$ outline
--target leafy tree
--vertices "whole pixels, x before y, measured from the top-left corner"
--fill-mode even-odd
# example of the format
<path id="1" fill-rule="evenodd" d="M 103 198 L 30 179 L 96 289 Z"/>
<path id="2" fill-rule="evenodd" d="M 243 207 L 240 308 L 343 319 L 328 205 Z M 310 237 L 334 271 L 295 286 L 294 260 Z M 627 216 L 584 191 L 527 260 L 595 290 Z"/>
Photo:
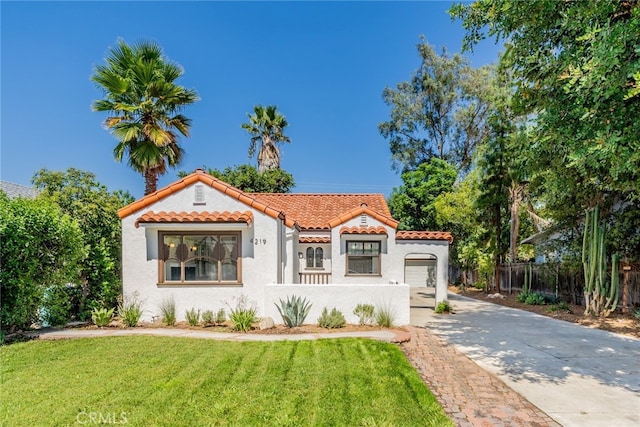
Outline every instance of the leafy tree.
<path id="1" fill-rule="evenodd" d="M 43 169 L 34 174 L 33 183 L 40 192 L 39 200 L 45 199 L 55 203 L 67 214 L 77 222 L 79 226 L 85 252 L 79 276 L 82 291 L 79 302 L 78 313 L 81 318 L 86 318 L 93 308 L 115 308 L 117 296 L 121 293 L 120 270 L 120 261 L 121 223 L 117 213 L 118 209 L 134 200 L 128 193 L 116 192 L 111 194 L 105 186 L 98 183 L 94 174 L 72 168 L 64 172 L 56 172 Z"/>
<path id="2" fill-rule="evenodd" d="M 293 176 L 287 172 L 279 168 L 265 170 L 261 174 L 254 166 L 248 165 L 240 165 L 232 168 L 228 167 L 223 170 L 209 169 L 208 173 L 218 178 L 243 191 L 251 193 L 255 192 L 270 193 L 288 193 L 295 186 Z"/>
<path id="3" fill-rule="evenodd" d="M 395 89 L 386 88 L 383 93 L 383 98 L 386 104 L 391 107 L 390 120 L 380 123 L 379 130 L 382 136 L 389 140 L 394 169 L 411 170 L 433 157 L 449 161 L 465 172 L 470 167 L 475 147 L 485 136 L 488 129 L 486 122 L 488 108 L 486 92 L 490 89 L 494 67 L 487 66 L 477 69 L 472 68 L 460 54 L 450 56 L 444 48 L 439 55 L 434 48 L 423 40 L 416 46 L 422 62 L 419 69 L 415 72 L 409 81 L 399 83 Z"/>
<path id="4" fill-rule="evenodd" d="M 178 133 L 188 138 L 191 120 L 179 112 L 198 100 L 196 92 L 178 85 L 174 82 L 183 74 L 183 69 L 165 57 L 160 46 L 153 42 L 146 41 L 131 45 L 119 39 L 116 47 L 111 48 L 104 65 L 97 65 L 91 78 L 104 92 L 105 99 L 94 101 L 93 106 L 94 111 L 110 113 L 103 125 L 119 140 L 114 150 L 114 155 L 117 161 L 121 161 L 126 154 L 130 167 L 143 174 L 145 181 L 145 195 L 156 191 L 158 176 L 166 173 L 168 167 L 176 167 L 183 157 L 183 149 L 179 144 Z"/>
<path id="5" fill-rule="evenodd" d="M 38 320 L 39 310 L 42 305 L 45 291 L 53 292 L 78 279 L 79 263 L 85 255 L 79 225 L 50 200 L 42 199 L 35 200 L 18 198 L 11 200 L 0 190 L 0 257 L 2 264 L 0 271 L 0 290 L 2 297 L 0 305 L 0 323 L 3 332 L 12 332 L 19 328 L 29 327 L 31 323 Z M 64 303 L 57 307 L 47 307 L 51 309 L 66 308 Z"/>
<path id="6" fill-rule="evenodd" d="M 394 189 L 389 199 L 389 206 L 392 216 L 400 221 L 398 228 L 408 230 L 432 230 L 437 228 L 437 222 L 435 202 L 439 195 L 451 189 L 456 179 L 457 174 L 454 166 L 443 160 L 436 158 L 432 158 L 427 162 L 420 165 L 413 171 L 407 171 L 402 174 L 403 185 Z"/>
<path id="7" fill-rule="evenodd" d="M 544 1 L 522 2 L 510 0 L 482 0 L 469 4 L 455 5 L 449 13 L 461 19 L 466 30 L 465 47 L 470 49 L 479 40 L 489 35 L 508 40 L 503 65 L 513 73 L 516 82 L 515 105 L 526 113 L 535 114 L 535 143 L 529 147 L 532 168 L 537 176 L 531 183 L 532 191 L 540 195 L 559 226 L 569 230 L 575 223 L 582 223 L 582 214 L 586 208 L 601 205 L 607 221 L 615 225 L 638 223 L 637 207 L 640 200 L 640 106 L 637 90 L 640 61 L 637 38 L 640 33 L 640 2 L 636 0 L 626 1 L 568 2 Z M 637 228 L 623 226 L 624 230 L 615 234 L 624 237 L 622 242 L 609 241 L 613 245 L 622 245 L 628 257 L 638 256 L 640 232 Z"/>
<path id="8" fill-rule="evenodd" d="M 260 142 L 260 147 L 257 159 L 259 173 L 272 169 L 280 168 L 280 155 L 278 144 L 291 142 L 289 137 L 284 134 L 284 130 L 288 125 L 286 118 L 277 109 L 275 105 L 265 107 L 257 104 L 254 108 L 254 114 L 248 114 L 249 122 L 241 125 L 251 136 L 251 142 L 249 148 L 249 156 L 251 157 L 255 154 L 258 142 Z"/>
<path id="9" fill-rule="evenodd" d="M 291 174 L 279 168 L 267 170 L 261 173 L 254 166 L 247 164 L 231 167 L 227 167 L 222 170 L 217 169 L 213 169 L 203 166 L 204 170 L 211 175 L 245 192 L 252 193 L 256 192 L 265 193 L 289 193 L 295 185 L 293 177 Z M 189 174 L 184 171 L 180 171 L 177 176 L 184 177 Z"/>

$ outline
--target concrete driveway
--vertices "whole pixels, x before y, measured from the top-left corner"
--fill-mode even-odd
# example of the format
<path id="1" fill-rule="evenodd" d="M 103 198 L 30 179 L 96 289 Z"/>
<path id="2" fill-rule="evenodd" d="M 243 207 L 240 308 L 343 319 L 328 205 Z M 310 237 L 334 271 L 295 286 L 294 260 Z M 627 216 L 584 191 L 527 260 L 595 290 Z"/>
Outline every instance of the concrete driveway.
<path id="1" fill-rule="evenodd" d="M 449 293 L 449 299 L 456 313 L 452 315 L 436 315 L 433 311 L 433 288 L 412 288 L 411 293 L 411 322 L 413 326 L 426 327 L 435 334 L 444 338 L 483 368 L 491 372 L 563 426 L 640 426 L 640 340 L 586 327 Z"/>

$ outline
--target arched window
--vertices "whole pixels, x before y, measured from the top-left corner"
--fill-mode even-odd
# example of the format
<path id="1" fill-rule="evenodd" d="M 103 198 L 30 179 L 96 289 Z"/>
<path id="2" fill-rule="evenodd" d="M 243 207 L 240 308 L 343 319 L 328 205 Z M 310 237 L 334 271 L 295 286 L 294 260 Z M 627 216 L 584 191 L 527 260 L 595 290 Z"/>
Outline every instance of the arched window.
<path id="1" fill-rule="evenodd" d="M 315 267 L 320 268 L 324 267 L 323 266 L 323 249 L 320 247 L 319 247 L 315 249 Z"/>
<path id="2" fill-rule="evenodd" d="M 310 247 L 306 249 L 306 267 L 309 268 L 313 268 L 314 266 L 314 249 Z"/>

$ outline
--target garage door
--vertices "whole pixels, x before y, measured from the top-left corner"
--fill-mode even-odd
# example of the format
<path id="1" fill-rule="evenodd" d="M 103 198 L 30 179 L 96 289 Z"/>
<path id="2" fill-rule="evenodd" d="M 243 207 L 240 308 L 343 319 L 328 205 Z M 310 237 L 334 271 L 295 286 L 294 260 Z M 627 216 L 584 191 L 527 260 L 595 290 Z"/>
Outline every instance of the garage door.
<path id="1" fill-rule="evenodd" d="M 409 284 L 412 287 L 424 287 L 426 286 L 435 287 L 436 283 L 436 264 L 437 260 L 431 259 L 405 259 L 405 283 Z"/>

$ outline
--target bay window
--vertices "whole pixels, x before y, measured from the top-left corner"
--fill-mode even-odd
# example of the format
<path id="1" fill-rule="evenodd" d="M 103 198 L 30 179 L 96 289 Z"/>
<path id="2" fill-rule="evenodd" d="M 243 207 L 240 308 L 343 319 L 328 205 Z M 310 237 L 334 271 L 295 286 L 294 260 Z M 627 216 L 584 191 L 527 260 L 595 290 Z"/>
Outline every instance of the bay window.
<path id="1" fill-rule="evenodd" d="M 190 284 L 241 283 L 241 256 L 240 246 L 241 232 L 159 232 L 160 254 L 159 283 L 185 283 Z"/>

